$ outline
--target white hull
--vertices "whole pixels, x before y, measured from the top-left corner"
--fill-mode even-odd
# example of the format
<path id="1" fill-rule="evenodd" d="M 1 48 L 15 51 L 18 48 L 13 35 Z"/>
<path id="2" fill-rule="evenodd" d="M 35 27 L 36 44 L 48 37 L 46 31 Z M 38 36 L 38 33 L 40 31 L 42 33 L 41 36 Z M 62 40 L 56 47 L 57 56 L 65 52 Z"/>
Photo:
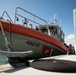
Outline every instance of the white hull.
<path id="1" fill-rule="evenodd" d="M 61 50 L 53 45 L 50 44 L 42 41 L 40 40 L 38 40 L 34 38 L 28 37 L 27 36 L 23 36 L 23 35 L 15 34 L 13 33 L 11 34 L 11 41 L 10 42 L 11 42 L 13 49 L 15 52 L 24 52 L 24 51 L 30 51 L 30 50 L 33 51 L 33 55 L 31 55 L 29 57 L 44 57 L 44 56 L 51 56 L 53 54 L 53 55 L 56 55 L 56 54 L 54 54 L 56 50 L 56 53 L 58 52 L 58 49 L 59 51 Z M 5 41 L 4 41 L 4 38 L 2 32 L 0 32 L 0 39 L 2 39 L 0 43 L 0 47 L 1 49 L 6 51 L 7 49 L 6 49 Z M 7 32 L 5 33 L 6 34 L 6 36 L 8 38 L 8 41 L 10 39 L 10 34 Z M 61 51 L 62 51 L 62 50 Z M 54 53 L 53 53 L 54 52 Z"/>

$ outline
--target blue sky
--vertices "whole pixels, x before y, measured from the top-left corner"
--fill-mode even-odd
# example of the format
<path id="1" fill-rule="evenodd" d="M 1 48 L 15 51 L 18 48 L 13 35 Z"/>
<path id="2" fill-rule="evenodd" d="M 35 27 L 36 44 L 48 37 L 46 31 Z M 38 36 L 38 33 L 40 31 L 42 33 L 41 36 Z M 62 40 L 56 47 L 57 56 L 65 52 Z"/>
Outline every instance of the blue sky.
<path id="1" fill-rule="evenodd" d="M 76 0 L 0 0 L 0 14 L 1 16 L 2 12 L 6 10 L 8 12 L 12 19 L 14 19 L 14 14 L 16 6 L 17 7 L 21 7 L 35 14 L 36 15 L 37 15 L 44 19 L 49 23 L 50 23 L 51 19 L 51 17 L 52 19 L 55 13 L 57 15 L 58 23 L 59 25 L 61 20 L 62 21 L 61 26 L 63 30 L 66 35 L 67 36 L 71 34 L 74 34 L 73 19 L 73 9 L 75 9 L 76 7 Z"/>

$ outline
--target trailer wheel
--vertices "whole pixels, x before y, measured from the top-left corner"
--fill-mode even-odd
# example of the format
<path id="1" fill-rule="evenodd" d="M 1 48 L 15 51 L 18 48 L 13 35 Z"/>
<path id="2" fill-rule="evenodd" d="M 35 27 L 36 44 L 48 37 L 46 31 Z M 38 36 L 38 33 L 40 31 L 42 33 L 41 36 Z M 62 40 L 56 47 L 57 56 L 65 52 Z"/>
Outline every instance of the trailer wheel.
<path id="1" fill-rule="evenodd" d="M 16 58 L 10 57 L 9 59 L 8 57 L 8 62 L 11 66 L 15 68 L 16 66 L 17 68 L 18 58 Z"/>
<path id="2" fill-rule="evenodd" d="M 24 58 L 16 58 L 10 57 L 12 58 L 8 58 L 8 62 L 11 66 L 15 68 L 25 66 L 29 66 L 29 64 L 28 60 L 24 60 Z"/>

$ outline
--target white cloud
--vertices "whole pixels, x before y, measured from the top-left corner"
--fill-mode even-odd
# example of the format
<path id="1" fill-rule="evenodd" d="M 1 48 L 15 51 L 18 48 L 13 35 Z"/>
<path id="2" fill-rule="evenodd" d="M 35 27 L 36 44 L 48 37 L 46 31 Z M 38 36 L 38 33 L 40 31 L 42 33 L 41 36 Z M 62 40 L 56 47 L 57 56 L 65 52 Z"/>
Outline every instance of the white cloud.
<path id="1" fill-rule="evenodd" d="M 74 36 L 74 34 L 71 34 L 65 37 L 65 42 L 67 45 L 72 44 L 75 48 L 76 51 L 75 41 Z"/>
<path id="2" fill-rule="evenodd" d="M 69 40 L 74 40 L 74 36 L 75 35 L 71 34 L 65 38 Z"/>

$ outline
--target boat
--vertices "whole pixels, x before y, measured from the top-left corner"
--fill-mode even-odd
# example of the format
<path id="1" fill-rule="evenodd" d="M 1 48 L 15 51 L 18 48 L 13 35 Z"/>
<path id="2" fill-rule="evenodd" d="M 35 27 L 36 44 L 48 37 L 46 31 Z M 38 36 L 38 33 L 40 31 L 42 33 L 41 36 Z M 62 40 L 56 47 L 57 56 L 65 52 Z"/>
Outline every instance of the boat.
<path id="1" fill-rule="evenodd" d="M 61 28 L 57 23 L 57 21 L 55 17 L 54 19 L 54 23 L 49 24 L 43 19 L 20 7 L 17 7 L 15 11 L 15 16 L 14 23 L 6 11 L 5 10 L 0 18 L 0 55 L 2 55 L 8 57 L 8 62 L 12 65 L 16 63 L 22 62 L 26 62 L 27 64 L 27 60 L 33 59 L 37 59 L 40 58 L 53 56 L 57 55 L 70 54 L 75 54 L 74 49 L 69 49 L 69 45 L 68 47 L 66 43 L 65 45 L 64 37 L 65 39 L 65 35 Z M 23 16 L 17 12 L 20 10 L 29 14 L 34 17 L 34 20 L 32 20 L 26 17 L 26 16 L 27 15 Z M 18 17 L 19 17 L 23 18 L 22 23 L 24 24 L 21 24 L 15 23 L 20 20 L 19 19 Z M 44 22 L 46 23 L 44 24 L 40 24 L 40 23 L 35 21 L 36 18 Z M 9 19 L 9 20 L 7 19 L 6 21 L 3 17 L 5 13 Z M 31 22 L 31 24 L 27 23 L 30 22 Z M 34 27 L 33 25 L 34 23 Z"/>

